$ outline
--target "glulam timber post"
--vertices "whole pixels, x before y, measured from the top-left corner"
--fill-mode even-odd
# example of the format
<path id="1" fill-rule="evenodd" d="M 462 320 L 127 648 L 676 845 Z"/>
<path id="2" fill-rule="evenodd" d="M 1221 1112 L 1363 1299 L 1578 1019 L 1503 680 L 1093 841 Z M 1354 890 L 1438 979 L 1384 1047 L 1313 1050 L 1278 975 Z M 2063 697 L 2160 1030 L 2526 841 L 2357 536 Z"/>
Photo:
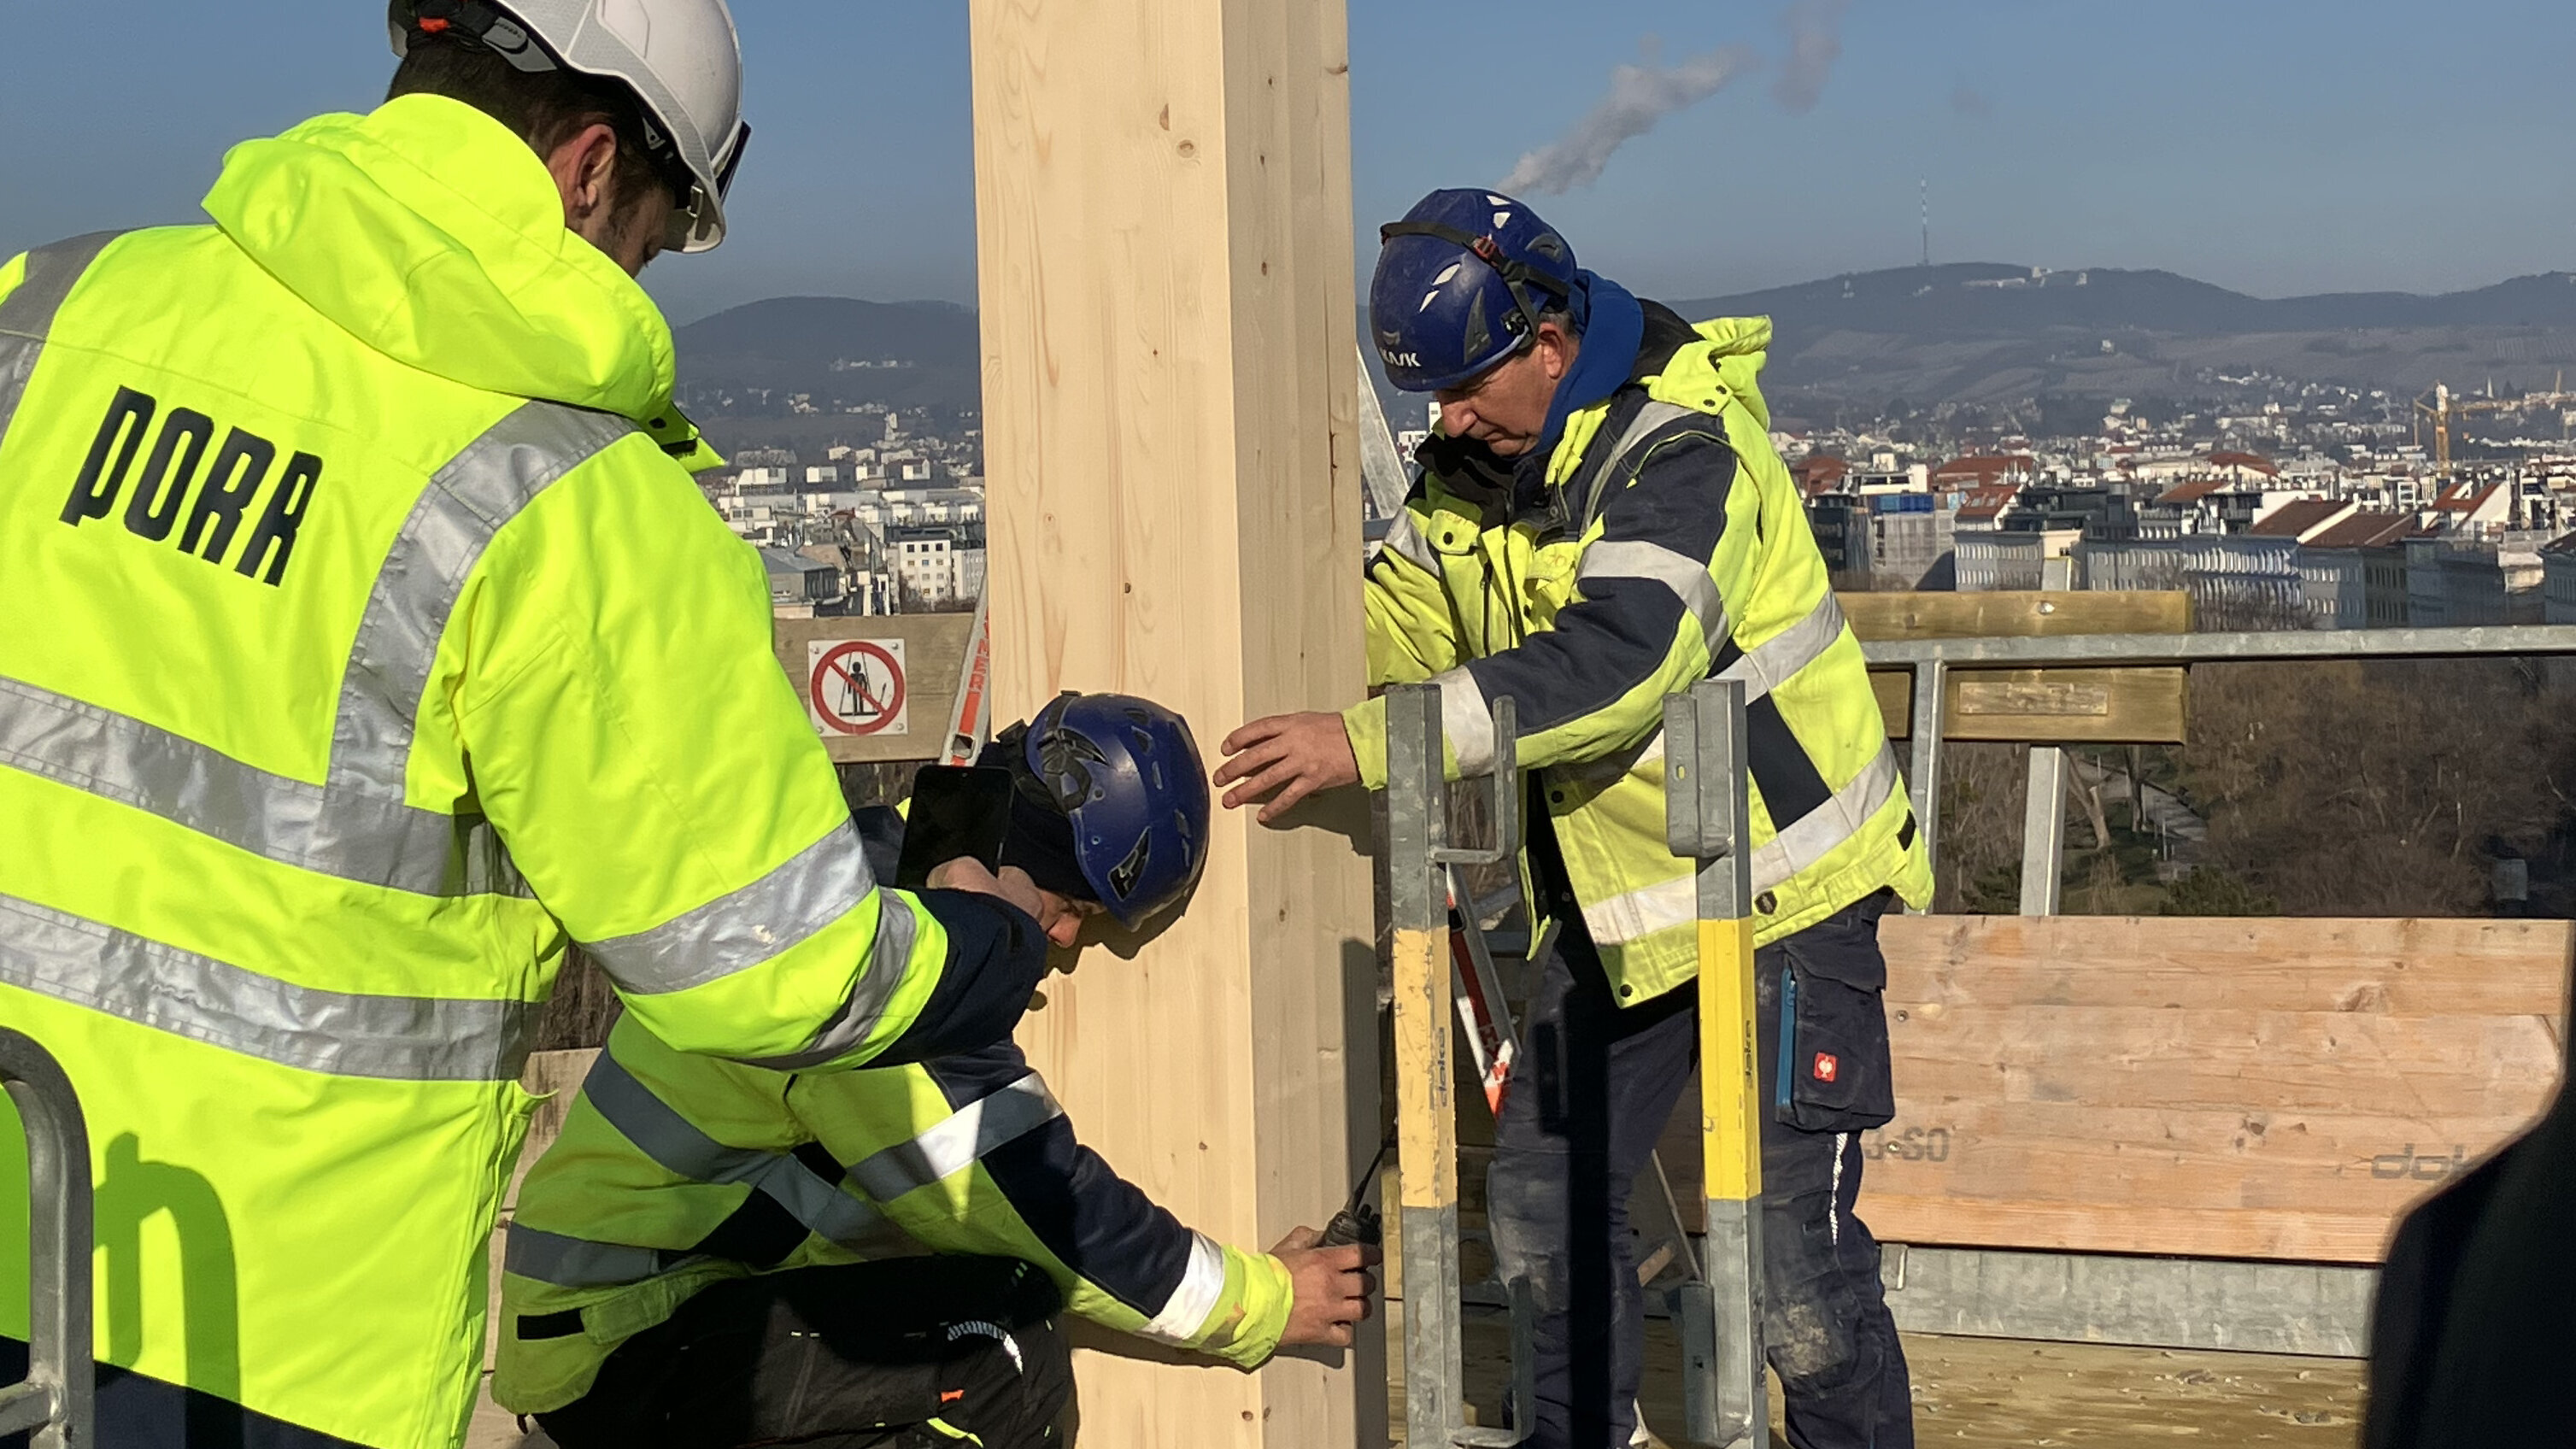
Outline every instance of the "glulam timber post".
<path id="1" fill-rule="evenodd" d="M 1245 719 L 1355 702 L 1364 686 L 1346 19 L 1342 0 L 970 0 L 996 720 L 1024 718 L 1060 688 L 1130 690 L 1182 710 L 1213 764 L 1218 740 Z M 1090 1144 L 1196 1228 L 1250 1248 L 1329 1219 L 1378 1144 L 1374 949 L 1364 800 L 1350 797 L 1300 811 L 1297 829 L 1269 830 L 1220 810 L 1210 866 L 1186 914 L 1141 944 L 1091 948 L 1073 976 L 1054 978 L 1020 1036 Z M 1329 1363 L 1285 1358 L 1253 1375 L 1105 1342 L 1079 1354 L 1082 1443 L 1124 1449 L 1384 1444 L 1384 1348 L 1374 1326 L 1360 1348 Z"/>

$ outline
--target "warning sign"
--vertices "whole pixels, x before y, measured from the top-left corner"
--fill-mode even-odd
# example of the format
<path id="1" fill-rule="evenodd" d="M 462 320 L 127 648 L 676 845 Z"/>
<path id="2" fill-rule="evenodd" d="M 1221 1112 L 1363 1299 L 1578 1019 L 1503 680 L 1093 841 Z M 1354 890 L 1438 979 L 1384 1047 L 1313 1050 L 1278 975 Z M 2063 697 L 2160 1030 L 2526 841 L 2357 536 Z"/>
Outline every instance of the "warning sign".
<path id="1" fill-rule="evenodd" d="M 814 640 L 809 642 L 809 708 L 817 728 L 827 736 L 908 735 L 907 690 L 904 640 L 857 640 Z"/>

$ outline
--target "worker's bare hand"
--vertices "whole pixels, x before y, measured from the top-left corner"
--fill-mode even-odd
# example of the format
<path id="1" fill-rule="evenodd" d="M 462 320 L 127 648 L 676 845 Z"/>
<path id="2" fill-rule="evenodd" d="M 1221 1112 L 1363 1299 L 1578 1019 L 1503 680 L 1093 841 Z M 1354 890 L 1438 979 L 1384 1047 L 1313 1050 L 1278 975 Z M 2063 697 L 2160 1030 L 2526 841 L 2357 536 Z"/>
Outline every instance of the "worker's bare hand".
<path id="1" fill-rule="evenodd" d="M 1353 1344 L 1356 1324 L 1372 1315 L 1371 1298 L 1376 1290 L 1375 1275 L 1367 1270 L 1383 1261 L 1379 1248 L 1365 1245 L 1319 1247 L 1321 1233 L 1310 1227 L 1300 1227 L 1289 1233 L 1271 1253 L 1289 1269 L 1293 1286 L 1292 1309 L 1279 1343 L 1284 1346 L 1305 1344 L 1347 1347 Z"/>
<path id="2" fill-rule="evenodd" d="M 1341 716 L 1331 712 L 1303 712 L 1262 718 L 1242 726 L 1223 741 L 1222 748 L 1230 758 L 1213 774 L 1217 787 L 1236 786 L 1223 796 L 1223 805 L 1231 810 L 1267 797 L 1269 801 L 1256 818 L 1269 826 L 1312 793 L 1356 783 L 1360 777 L 1356 758 Z"/>
<path id="3" fill-rule="evenodd" d="M 961 857 L 935 866 L 928 874 L 927 883 L 930 888 L 966 891 L 985 894 L 1002 900 L 1043 922 L 1047 914 L 1044 899 L 1030 876 L 1016 866 L 1005 866 L 996 874 L 971 857 Z"/>

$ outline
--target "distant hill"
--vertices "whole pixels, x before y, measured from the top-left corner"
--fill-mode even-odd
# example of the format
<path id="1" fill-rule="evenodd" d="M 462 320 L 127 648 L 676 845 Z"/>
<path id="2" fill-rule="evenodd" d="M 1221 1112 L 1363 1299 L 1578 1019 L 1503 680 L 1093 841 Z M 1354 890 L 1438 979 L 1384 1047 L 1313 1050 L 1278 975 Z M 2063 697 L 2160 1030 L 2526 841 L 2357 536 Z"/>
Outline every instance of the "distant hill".
<path id="1" fill-rule="evenodd" d="M 980 389 L 980 347 L 974 311 L 942 302 L 879 303 L 842 298 L 796 297 L 764 300 L 721 312 L 675 330 L 682 405 L 705 418 L 787 416 L 791 398 L 802 393 L 824 413 L 871 401 L 896 407 L 944 411 L 976 408 Z"/>
<path id="2" fill-rule="evenodd" d="M 1859 273 L 1747 294 L 1676 302 L 1687 316 L 1770 315 L 1778 327 L 1765 387 L 1787 417 L 1845 403 L 2005 402 L 2044 396 L 2208 397 L 2222 377 L 2248 374 L 2413 394 L 2441 380 L 2460 387 L 2546 388 L 2561 370 L 2576 371 L 2576 273 L 2546 273 L 2452 294 L 2353 293 L 2264 300 L 2160 270 L 2079 269 L 2048 272 L 1991 262 Z M 979 407 L 980 345 L 974 311 L 954 304 L 801 297 L 752 302 L 677 329 L 682 401 L 724 441 L 803 443 L 850 430 L 834 416 L 871 401 L 944 419 Z M 1391 394 L 1370 367 L 1399 429 L 1421 417 L 1420 401 Z M 790 406 L 801 393 L 815 413 Z"/>
<path id="3" fill-rule="evenodd" d="M 2163 271 L 2096 269 L 2050 271 L 1993 263 L 1971 263 L 1860 273 L 1765 291 L 1675 304 L 1692 316 L 1769 315 L 1802 333 L 1839 330 L 1961 338 L 2022 335 L 2053 328 L 2128 329 L 2187 336 L 2363 329 L 2482 326 L 2576 327 L 2576 273 L 2549 273 L 2515 279 L 2482 289 L 2435 296 L 2395 293 L 2330 294 L 2275 300 L 2260 299 Z"/>
<path id="4" fill-rule="evenodd" d="M 1689 316 L 1768 315 L 1778 328 L 1765 384 L 1776 405 L 1793 417 L 1815 405 L 2010 401 L 2049 396 L 2207 397 L 2220 391 L 2219 379 L 2258 373 L 2294 384 L 2318 383 L 2412 395 L 2440 381 L 2459 386 L 2548 387 L 2562 369 L 2576 370 L 2576 273 L 2547 273 L 2442 296 L 2366 292 L 2263 300 L 2166 272 L 2099 269 L 2048 272 L 2005 264 L 1973 263 L 1855 274 L 1784 288 L 1675 304 Z"/>

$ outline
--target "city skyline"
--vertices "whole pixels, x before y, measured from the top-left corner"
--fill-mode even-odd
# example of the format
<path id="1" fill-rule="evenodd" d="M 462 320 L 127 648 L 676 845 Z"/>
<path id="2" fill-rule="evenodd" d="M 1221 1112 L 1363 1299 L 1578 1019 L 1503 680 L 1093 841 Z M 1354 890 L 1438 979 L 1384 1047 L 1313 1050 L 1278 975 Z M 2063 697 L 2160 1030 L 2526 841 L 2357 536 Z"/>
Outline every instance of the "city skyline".
<path id="1" fill-rule="evenodd" d="M 1598 179 L 1533 199 L 1594 267 L 1649 293 L 1680 297 L 1737 292 L 1916 261 L 1922 188 L 1929 182 L 1934 260 L 2166 269 L 2262 297 L 2349 290 L 2449 291 L 2576 265 L 2576 179 L 2551 148 L 2555 80 L 2576 58 L 2576 31 L 2536 0 L 2476 0 L 2431 19 L 2392 0 L 2240 6 L 2178 0 L 2141 25 L 2133 8 L 2080 0 L 1931 5 L 1626 0 L 1592 8 L 1579 28 L 1534 0 L 1378 0 L 1351 9 L 1356 248 L 1424 188 L 1498 182 L 1612 102 L 1615 68 L 1731 60 L 1683 76 L 1685 103 L 1613 150 L 1589 149 Z M 973 302 L 973 197 L 964 7 L 764 0 L 741 13 L 758 138 L 736 199 L 734 237 L 716 255 L 658 263 L 646 283 L 679 322 L 765 296 L 806 294 Z M 131 0 L 110 104 L 87 69 L 46 58 L 94 53 L 98 7 L 12 6 L 0 59 L 0 128 L 49 141 L 0 155 L 0 253 L 98 227 L 191 222 L 224 147 L 323 110 L 371 106 L 392 64 L 373 16 L 319 0 L 278 0 L 263 25 L 214 27 L 168 0 Z"/>

